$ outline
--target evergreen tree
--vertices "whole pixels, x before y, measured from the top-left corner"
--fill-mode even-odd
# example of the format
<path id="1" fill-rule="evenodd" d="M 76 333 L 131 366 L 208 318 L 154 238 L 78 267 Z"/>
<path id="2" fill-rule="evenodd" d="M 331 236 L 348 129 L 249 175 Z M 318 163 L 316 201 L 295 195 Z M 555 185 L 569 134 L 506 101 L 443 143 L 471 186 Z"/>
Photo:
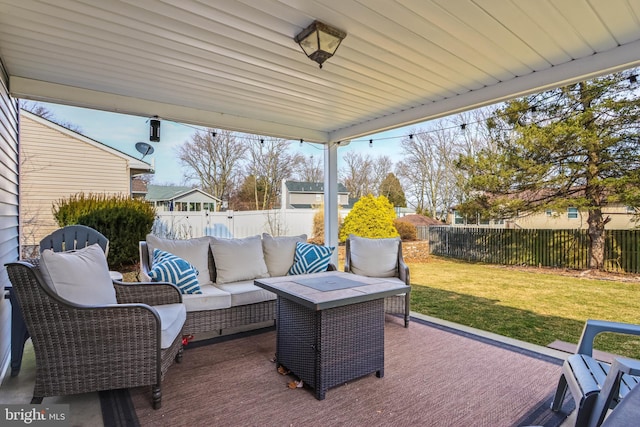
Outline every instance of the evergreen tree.
<path id="1" fill-rule="evenodd" d="M 637 208 L 640 203 L 640 152 L 639 136 L 640 102 L 635 85 L 637 70 L 629 70 L 510 101 L 487 122 L 492 138 L 491 147 L 482 151 L 476 156 L 462 156 L 457 165 L 466 172 L 469 194 L 476 195 L 460 207 L 465 213 L 504 218 L 550 209 L 559 210 L 574 207 L 588 212 L 587 222 L 590 241 L 590 267 L 601 269 L 604 261 L 605 224 L 611 219 L 603 214 L 602 208 L 609 203 L 621 203 Z"/>
<path id="2" fill-rule="evenodd" d="M 378 194 L 385 196 L 394 207 L 406 207 L 406 200 L 404 191 L 400 182 L 396 175 L 392 173 L 388 173 L 380 185 L 379 192 Z"/>

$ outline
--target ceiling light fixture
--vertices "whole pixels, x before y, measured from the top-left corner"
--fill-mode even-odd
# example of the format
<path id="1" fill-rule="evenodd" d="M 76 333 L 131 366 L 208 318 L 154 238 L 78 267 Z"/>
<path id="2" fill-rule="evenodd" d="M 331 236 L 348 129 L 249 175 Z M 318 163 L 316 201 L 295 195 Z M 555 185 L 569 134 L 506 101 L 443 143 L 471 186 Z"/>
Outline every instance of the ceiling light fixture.
<path id="1" fill-rule="evenodd" d="M 346 32 L 340 30 L 316 20 L 310 25 L 297 35 L 294 39 L 301 47 L 306 55 L 312 60 L 318 63 L 321 69 L 323 63 L 328 59 L 334 55 L 341 42 L 346 36 Z"/>

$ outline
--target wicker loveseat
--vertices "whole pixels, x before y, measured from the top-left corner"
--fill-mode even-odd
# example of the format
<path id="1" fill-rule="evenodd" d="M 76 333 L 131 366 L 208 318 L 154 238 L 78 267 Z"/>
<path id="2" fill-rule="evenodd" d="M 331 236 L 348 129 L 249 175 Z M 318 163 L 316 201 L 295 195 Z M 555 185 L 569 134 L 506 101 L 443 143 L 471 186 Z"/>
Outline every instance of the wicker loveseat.
<path id="1" fill-rule="evenodd" d="M 198 279 L 202 293 L 182 295 L 187 311 L 187 318 L 184 328 L 184 335 L 211 334 L 220 334 L 224 329 L 243 327 L 250 325 L 258 326 L 267 322 L 274 322 L 276 317 L 276 295 L 254 285 L 255 278 L 285 276 L 295 261 L 295 255 L 298 242 L 306 245 L 307 235 L 274 237 L 264 233 L 263 235 L 239 239 L 221 239 L 208 236 L 183 240 L 162 239 L 149 234 L 145 241 L 139 241 L 140 259 L 140 281 L 149 281 L 154 249 L 160 249 L 176 255 L 192 264 L 199 272 Z M 335 266 L 329 263 L 326 270 L 335 270 Z"/>

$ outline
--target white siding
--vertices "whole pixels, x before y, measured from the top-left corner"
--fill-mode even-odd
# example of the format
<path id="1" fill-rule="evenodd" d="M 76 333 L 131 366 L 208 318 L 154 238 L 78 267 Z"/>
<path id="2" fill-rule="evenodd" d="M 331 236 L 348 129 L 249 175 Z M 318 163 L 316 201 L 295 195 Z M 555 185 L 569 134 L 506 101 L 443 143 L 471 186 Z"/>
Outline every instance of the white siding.
<path id="1" fill-rule="evenodd" d="M 10 283 L 3 264 L 18 260 L 19 254 L 18 173 L 19 169 L 18 154 L 18 115 L 16 102 L 9 97 L 7 85 L 9 81 L 0 57 L 0 289 L 4 292 L 4 287 Z M 4 369 L 8 366 L 10 354 L 10 323 L 11 306 L 8 300 L 1 298 L 0 303 L 0 374 L 4 373 Z"/>
<path id="2" fill-rule="evenodd" d="M 37 245 L 42 238 L 57 228 L 52 212 L 52 207 L 55 202 L 81 192 L 88 193 L 130 194 L 130 174 L 127 160 L 107 151 L 76 138 L 22 115 L 20 126 L 21 142 L 21 201 L 22 245 Z"/>

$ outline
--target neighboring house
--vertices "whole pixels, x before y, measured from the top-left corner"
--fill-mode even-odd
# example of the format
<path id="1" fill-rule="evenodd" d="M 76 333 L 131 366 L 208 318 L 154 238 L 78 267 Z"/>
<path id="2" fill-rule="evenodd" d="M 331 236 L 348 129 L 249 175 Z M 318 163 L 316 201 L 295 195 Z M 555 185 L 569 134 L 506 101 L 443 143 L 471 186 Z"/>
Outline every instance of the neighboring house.
<path id="1" fill-rule="evenodd" d="M 284 181 L 282 191 L 282 201 L 286 208 L 316 208 L 323 205 L 324 201 L 324 184 L 317 182 Z M 345 208 L 349 206 L 349 193 L 346 187 L 342 184 L 338 183 L 338 207 Z"/>
<path id="2" fill-rule="evenodd" d="M 216 212 L 221 204 L 221 200 L 216 197 L 196 188 L 181 186 L 172 186 L 148 185 L 145 200 L 153 204 L 158 212 L 166 212 L 170 211 L 181 212 L 196 212 L 207 211 Z"/>
<path id="3" fill-rule="evenodd" d="M 95 193 L 113 195 L 131 195 L 132 177 L 135 175 L 153 172 L 153 167 L 149 164 L 83 135 L 24 110 L 20 110 L 20 205 L 21 243 L 25 254 L 39 245 L 40 240 L 59 227 L 53 216 L 52 208 L 54 203 L 78 193 Z"/>
<path id="4" fill-rule="evenodd" d="M 587 221 L 588 213 L 575 207 L 570 207 L 561 212 L 549 210 L 528 215 L 523 215 L 519 217 L 510 219 L 488 220 L 475 216 L 471 218 L 464 216 L 453 208 L 449 222 L 452 226 L 465 227 L 463 226 L 498 228 L 548 229 L 588 229 Z M 618 204 L 612 204 L 602 208 L 603 216 L 611 219 L 605 226 L 606 229 L 631 229 L 636 228 L 639 224 L 634 219 L 635 209 L 631 207 Z"/>
<path id="5" fill-rule="evenodd" d="M 147 184 L 144 180 L 136 177 L 134 177 L 131 182 L 131 194 L 134 199 L 145 199 L 148 191 Z"/>

